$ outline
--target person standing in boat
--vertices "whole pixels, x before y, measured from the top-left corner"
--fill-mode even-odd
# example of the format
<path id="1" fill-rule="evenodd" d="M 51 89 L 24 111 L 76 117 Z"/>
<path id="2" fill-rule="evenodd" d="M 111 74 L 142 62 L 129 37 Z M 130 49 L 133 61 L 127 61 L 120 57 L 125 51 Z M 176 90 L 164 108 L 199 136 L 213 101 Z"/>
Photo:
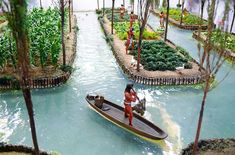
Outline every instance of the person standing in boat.
<path id="1" fill-rule="evenodd" d="M 127 117 L 129 117 L 129 125 L 132 126 L 133 113 L 132 110 L 131 102 L 135 102 L 137 98 L 136 92 L 133 89 L 133 84 L 127 84 L 126 89 L 125 87 L 124 97 L 125 95 L 124 104 L 125 108 L 124 112 L 124 116 Z"/>

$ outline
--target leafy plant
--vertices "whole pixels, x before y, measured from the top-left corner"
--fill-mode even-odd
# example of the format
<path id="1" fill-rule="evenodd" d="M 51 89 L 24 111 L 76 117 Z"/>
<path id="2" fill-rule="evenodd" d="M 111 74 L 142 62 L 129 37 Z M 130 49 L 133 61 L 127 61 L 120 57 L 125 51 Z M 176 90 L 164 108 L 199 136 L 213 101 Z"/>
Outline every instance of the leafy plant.
<path id="1" fill-rule="evenodd" d="M 188 13 L 184 13 L 183 16 L 183 23 L 187 25 L 198 25 L 201 21 L 200 17 L 197 16 L 189 13 L 187 12 Z M 170 18 L 172 18 L 177 21 L 180 21 L 181 17 L 181 9 L 175 8 L 170 8 L 169 14 Z M 160 10 L 164 12 L 165 14 L 167 10 L 165 9 L 167 8 L 161 8 Z M 205 21 L 203 21 L 203 24 L 207 24 L 207 22 Z"/>
<path id="2" fill-rule="evenodd" d="M 159 70 L 162 71 L 169 70 L 173 71 L 177 68 L 175 67 L 183 66 L 183 64 L 186 66 L 185 69 L 191 69 L 192 67 L 191 63 L 189 63 L 190 57 L 191 56 L 186 56 L 189 55 L 185 53 L 188 53 L 181 48 L 175 49 L 174 49 L 170 47 L 164 42 L 159 40 L 160 41 L 143 41 L 141 51 L 141 63 L 144 67 L 147 70 L 151 71 L 155 71 Z M 137 58 L 137 44 L 135 44 L 135 48 L 134 49 L 130 54 L 134 55 L 135 58 Z M 180 52 L 180 50 L 183 51 L 185 52 Z"/>
<path id="3" fill-rule="evenodd" d="M 212 37 L 211 38 L 213 45 L 218 46 L 224 46 L 234 52 L 235 52 L 235 36 L 231 34 L 224 32 L 219 29 L 215 29 L 212 33 Z M 207 32 L 203 32 L 204 35 L 207 35 Z M 226 42 L 225 40 L 226 37 Z"/>
<path id="4" fill-rule="evenodd" d="M 114 28 L 116 32 L 118 37 L 122 40 L 126 40 L 128 36 L 127 32 L 129 31 L 130 23 L 128 22 L 114 22 Z M 143 35 L 143 39 L 159 39 L 160 35 L 161 34 L 157 32 L 153 32 L 147 31 L 145 28 Z M 134 31 L 134 39 L 138 39 L 139 35 L 139 26 L 137 22 L 136 21 L 133 25 Z"/>
<path id="5" fill-rule="evenodd" d="M 29 30 L 30 63 L 36 66 L 40 65 L 42 67 L 53 64 L 54 65 L 58 63 L 59 56 L 61 49 L 61 36 L 60 31 L 61 27 L 59 10 L 50 8 L 46 10 L 34 8 L 27 16 L 28 32 Z M 16 45 L 14 39 L 13 39 L 9 28 L 6 28 L 3 33 L 0 37 L 0 69 L 4 67 L 7 63 L 16 66 L 17 61 L 16 50 Z M 67 12 L 66 15 L 67 18 Z"/>

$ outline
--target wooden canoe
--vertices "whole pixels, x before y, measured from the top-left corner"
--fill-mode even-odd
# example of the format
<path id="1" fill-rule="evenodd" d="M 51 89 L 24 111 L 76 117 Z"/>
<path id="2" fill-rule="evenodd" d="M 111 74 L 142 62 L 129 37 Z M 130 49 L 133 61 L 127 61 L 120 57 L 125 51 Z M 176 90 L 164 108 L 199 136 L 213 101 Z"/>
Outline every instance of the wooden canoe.
<path id="1" fill-rule="evenodd" d="M 146 140 L 154 143 L 164 139 L 168 136 L 164 131 L 146 119 L 135 113 L 133 113 L 133 123 L 132 121 L 133 126 L 129 126 L 129 122 L 128 118 L 125 118 L 124 113 L 124 108 L 107 100 L 103 98 L 102 101 L 102 107 L 97 106 L 97 99 L 98 95 L 91 95 L 87 94 L 86 99 L 89 104 L 94 111 L 95 111 L 103 117 L 108 120 L 120 127 Z"/>

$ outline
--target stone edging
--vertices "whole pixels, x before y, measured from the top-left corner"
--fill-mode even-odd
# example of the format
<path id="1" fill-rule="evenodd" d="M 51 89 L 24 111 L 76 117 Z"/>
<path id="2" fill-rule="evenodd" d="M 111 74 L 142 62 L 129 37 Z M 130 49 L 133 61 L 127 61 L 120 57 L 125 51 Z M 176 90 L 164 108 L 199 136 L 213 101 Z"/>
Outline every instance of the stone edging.
<path id="1" fill-rule="evenodd" d="M 50 88 L 59 86 L 67 82 L 71 74 L 70 72 L 63 72 L 58 75 L 49 77 L 48 78 L 46 74 L 45 77 L 31 78 L 27 80 L 25 86 L 23 87 L 30 87 L 31 89 L 46 88 Z M 73 38 L 72 49 L 71 48 L 73 55 L 72 53 L 71 59 L 67 60 L 67 64 L 71 66 L 73 64 L 76 54 L 77 35 L 76 24 L 77 26 L 77 20 L 75 14 L 74 17 L 74 25 L 72 25 L 72 33 L 74 40 Z M 5 90 L 20 89 L 20 85 L 18 80 L 7 79 L 5 80 L 1 80 L 0 83 L 0 90 Z"/>
<path id="2" fill-rule="evenodd" d="M 235 140 L 234 138 L 230 138 L 228 139 L 214 139 L 200 140 L 198 143 L 198 151 L 222 151 L 224 149 L 231 147 L 235 147 Z M 191 155 L 192 153 L 192 151 L 194 143 L 190 143 L 187 147 L 182 150 L 181 155 Z"/>
<path id="3" fill-rule="evenodd" d="M 180 24 L 180 22 L 175 20 L 174 19 L 169 17 L 169 22 L 174 25 L 180 28 L 188 30 L 198 30 L 199 29 L 199 25 L 185 25 L 184 23 Z M 159 16 L 159 11 L 154 10 L 150 10 L 151 12 L 152 13 L 157 16 Z M 202 25 L 201 28 L 202 30 L 206 30 L 208 26 L 206 25 Z"/>
<path id="4" fill-rule="evenodd" d="M 0 143 L 0 152 L 11 152 L 26 153 L 33 153 L 34 151 L 35 150 L 31 147 L 26 146 L 22 145 L 16 145 L 8 144 Z M 50 154 L 44 151 L 40 151 L 40 155 L 50 155 Z"/>
<path id="5" fill-rule="evenodd" d="M 115 49 L 114 45 L 112 42 L 108 42 L 112 49 L 112 51 L 119 65 L 122 69 L 124 73 L 125 74 L 131 79 L 135 82 L 138 83 L 148 85 L 175 85 L 194 84 L 198 84 L 204 82 L 204 77 L 200 75 L 195 76 L 191 76 L 167 77 L 149 77 L 141 75 L 138 74 L 126 66 L 124 61 Z M 110 32 L 108 32 L 104 26 L 104 19 L 100 17 L 99 21 L 102 28 L 104 32 L 105 36 L 111 35 Z M 198 66 L 198 63 L 194 60 L 193 62 L 197 64 Z"/>
<path id="6" fill-rule="evenodd" d="M 235 52 L 233 52 L 229 49 L 226 49 L 225 54 L 224 52 L 224 57 L 233 63 L 235 63 Z M 194 31 L 193 34 L 193 38 L 194 38 L 199 41 L 204 42 L 205 42 L 205 36 L 204 38 L 201 34 L 199 37 L 198 31 Z M 215 49 L 219 49 L 214 45 L 213 48 Z"/>

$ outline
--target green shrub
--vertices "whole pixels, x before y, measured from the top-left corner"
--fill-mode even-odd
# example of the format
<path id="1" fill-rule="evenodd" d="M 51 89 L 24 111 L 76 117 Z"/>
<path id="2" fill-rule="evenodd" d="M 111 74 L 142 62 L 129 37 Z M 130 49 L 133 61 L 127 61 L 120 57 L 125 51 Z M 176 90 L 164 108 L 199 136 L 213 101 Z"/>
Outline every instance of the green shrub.
<path id="1" fill-rule="evenodd" d="M 188 62 L 188 64 L 187 62 L 184 66 L 185 69 L 192 69 L 192 64 Z"/>
<path id="2" fill-rule="evenodd" d="M 96 14 L 101 14 L 102 12 L 102 10 L 100 9 L 96 9 Z"/>
<path id="3" fill-rule="evenodd" d="M 62 71 L 72 73 L 73 69 L 73 67 L 69 65 L 61 65 L 60 68 Z"/>
<path id="4" fill-rule="evenodd" d="M 169 70 L 174 71 L 176 67 L 183 66 L 184 63 L 189 69 L 191 64 L 187 61 L 189 61 L 184 55 L 173 49 L 167 45 L 162 41 L 146 41 L 144 40 L 142 44 L 141 57 L 141 64 L 143 65 L 146 70 L 153 71 L 159 70 L 162 71 Z M 130 54 L 134 55 L 134 57 L 137 57 L 137 46 L 136 43 L 133 52 L 132 50 Z M 181 50 L 183 49 L 181 48 L 180 48 Z M 179 51 L 179 46 L 178 49 Z"/>

